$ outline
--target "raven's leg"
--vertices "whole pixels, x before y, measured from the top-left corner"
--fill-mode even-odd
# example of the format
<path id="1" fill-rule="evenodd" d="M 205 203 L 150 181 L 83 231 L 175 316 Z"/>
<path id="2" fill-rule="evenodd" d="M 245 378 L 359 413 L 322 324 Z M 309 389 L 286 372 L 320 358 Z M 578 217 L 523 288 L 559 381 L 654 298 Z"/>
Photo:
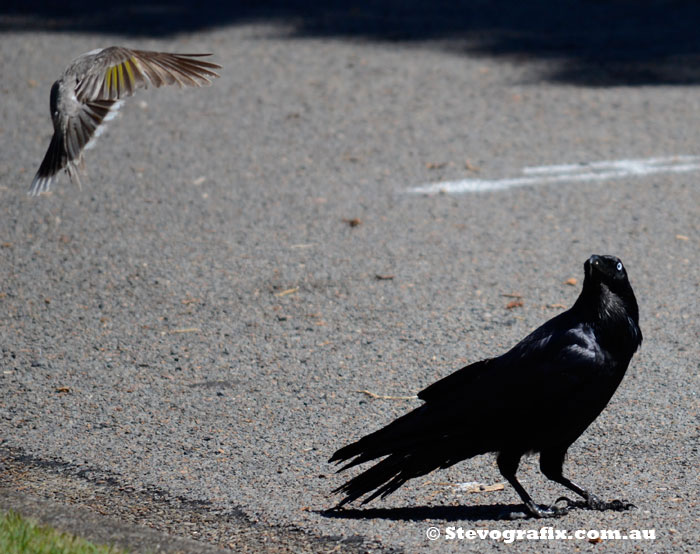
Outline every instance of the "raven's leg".
<path id="1" fill-rule="evenodd" d="M 538 518 L 555 517 L 566 514 L 569 508 L 548 507 L 538 506 L 532 499 L 516 478 L 516 474 L 521 455 L 520 453 L 514 453 L 502 452 L 498 454 L 497 463 L 501 473 L 513 487 L 520 496 L 531 515 Z"/>
<path id="2" fill-rule="evenodd" d="M 610 502 L 605 502 L 601 500 L 595 495 L 587 491 L 571 480 L 563 476 L 563 466 L 566 450 L 545 451 L 542 451 L 540 455 L 540 468 L 542 472 L 547 478 L 556 482 L 575 492 L 585 500 L 585 504 L 588 508 L 596 510 L 615 510 L 619 511 L 628 509 L 634 507 L 634 505 L 620 500 L 614 500 Z M 572 501 L 565 497 L 561 497 L 556 501 L 566 500 L 569 506 L 576 505 Z"/>

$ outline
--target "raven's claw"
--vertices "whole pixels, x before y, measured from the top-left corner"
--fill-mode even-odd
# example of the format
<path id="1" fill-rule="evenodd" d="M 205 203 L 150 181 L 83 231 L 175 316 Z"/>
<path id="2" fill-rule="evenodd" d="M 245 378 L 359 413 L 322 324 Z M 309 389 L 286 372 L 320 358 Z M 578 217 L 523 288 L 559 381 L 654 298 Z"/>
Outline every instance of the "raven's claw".
<path id="1" fill-rule="evenodd" d="M 611 510 L 614 511 L 624 511 L 637 507 L 633 504 L 620 500 L 615 500 L 608 502 L 603 501 L 594 495 L 591 494 L 586 501 L 574 501 L 567 497 L 563 496 L 559 497 L 549 508 L 553 508 L 560 502 L 566 502 L 565 508 L 567 511 L 572 508 L 577 508 L 601 511 Z"/>

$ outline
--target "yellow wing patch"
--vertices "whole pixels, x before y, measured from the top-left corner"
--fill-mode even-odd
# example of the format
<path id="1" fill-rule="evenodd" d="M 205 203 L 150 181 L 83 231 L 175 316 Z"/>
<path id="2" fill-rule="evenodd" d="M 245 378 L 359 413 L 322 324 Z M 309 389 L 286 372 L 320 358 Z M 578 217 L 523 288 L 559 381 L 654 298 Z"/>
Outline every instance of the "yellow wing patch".
<path id="1" fill-rule="evenodd" d="M 126 60 L 123 64 L 128 74 L 128 76 L 132 84 L 135 83 L 135 78 L 133 70 L 131 66 L 131 64 L 130 60 Z"/>
<path id="2" fill-rule="evenodd" d="M 119 76 L 117 66 L 113 66 L 107 69 L 105 77 L 105 90 L 107 94 L 107 97 L 112 98 L 112 97 L 117 98 L 118 96 Z"/>
<path id="3" fill-rule="evenodd" d="M 124 73 L 122 65 L 124 64 L 120 64 L 116 66 L 118 73 L 118 90 L 120 91 L 124 89 L 125 88 L 124 79 Z"/>
<path id="4" fill-rule="evenodd" d="M 119 98 L 124 92 L 131 94 L 136 83 L 135 72 L 139 70 L 135 58 L 131 58 L 123 62 L 108 68 L 105 74 L 105 82 L 104 89 L 108 98 Z"/>

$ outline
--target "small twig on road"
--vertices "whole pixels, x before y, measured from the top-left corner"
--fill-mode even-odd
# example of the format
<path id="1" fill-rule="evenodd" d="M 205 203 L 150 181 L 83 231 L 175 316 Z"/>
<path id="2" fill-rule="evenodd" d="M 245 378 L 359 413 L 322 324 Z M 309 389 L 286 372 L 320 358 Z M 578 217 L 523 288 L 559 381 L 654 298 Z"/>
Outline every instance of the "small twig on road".
<path id="1" fill-rule="evenodd" d="M 293 288 L 287 289 L 278 293 L 275 293 L 275 296 L 280 297 L 295 293 L 299 290 L 299 287 L 295 287 Z"/>

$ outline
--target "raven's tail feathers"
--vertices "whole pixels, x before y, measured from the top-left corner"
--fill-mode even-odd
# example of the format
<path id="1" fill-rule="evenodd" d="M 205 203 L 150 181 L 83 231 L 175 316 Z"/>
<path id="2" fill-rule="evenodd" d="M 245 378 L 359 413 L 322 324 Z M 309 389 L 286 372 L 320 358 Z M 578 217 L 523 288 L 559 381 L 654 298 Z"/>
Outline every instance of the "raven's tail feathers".
<path id="1" fill-rule="evenodd" d="M 338 493 L 346 495 L 336 507 L 340 507 L 359 498 L 367 493 L 375 491 L 361 502 L 365 504 L 380 496 L 384 498 L 396 490 L 408 480 L 428 472 L 434 468 L 423 471 L 411 467 L 411 454 L 393 454 L 334 490 L 334 494 Z"/>
<path id="2" fill-rule="evenodd" d="M 403 416 L 386 426 L 335 452 L 328 462 L 347 462 L 339 471 L 380 458 L 385 458 L 333 491 L 344 495 L 337 508 L 355 500 L 368 493 L 372 493 L 361 502 L 364 504 L 380 496 L 384 498 L 393 492 L 410 479 L 426 474 L 446 463 L 451 464 L 449 451 L 439 442 L 442 438 L 435 430 L 442 425 L 429 410 L 428 406 L 424 405 Z"/>

